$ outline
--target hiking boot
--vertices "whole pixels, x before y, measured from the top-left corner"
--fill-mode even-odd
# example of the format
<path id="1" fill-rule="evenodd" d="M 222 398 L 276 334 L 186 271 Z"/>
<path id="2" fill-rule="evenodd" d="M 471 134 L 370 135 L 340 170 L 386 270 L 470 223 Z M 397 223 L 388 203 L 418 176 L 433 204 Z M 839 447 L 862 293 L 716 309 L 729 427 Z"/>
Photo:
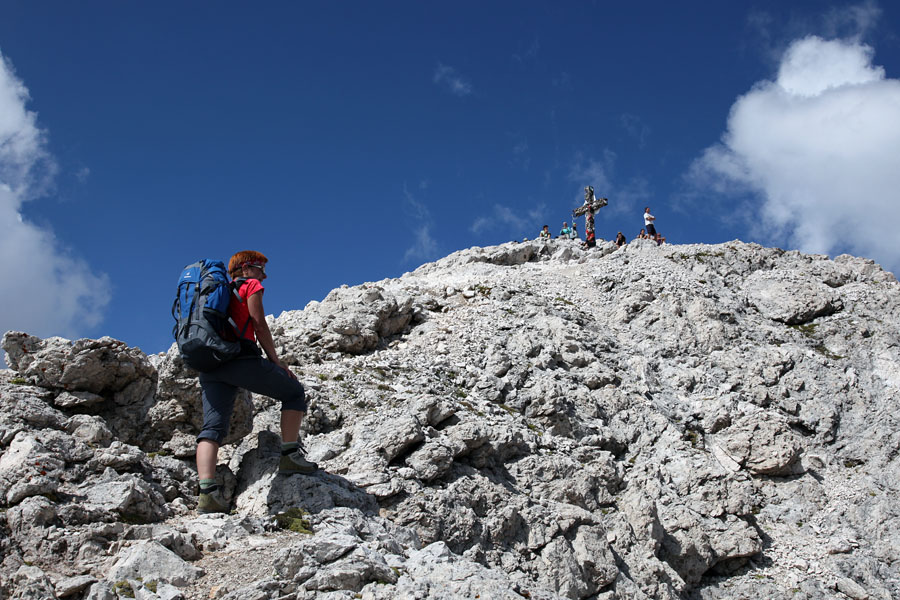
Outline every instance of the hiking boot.
<path id="1" fill-rule="evenodd" d="M 318 469 L 317 463 L 307 460 L 305 456 L 305 450 L 301 444 L 298 444 L 298 448 L 288 454 L 281 455 L 278 473 L 281 474 L 307 473 L 311 473 Z"/>
<path id="2" fill-rule="evenodd" d="M 229 513 L 229 505 L 222 495 L 220 490 L 216 489 L 208 493 L 200 491 L 197 511 L 201 513 Z"/>

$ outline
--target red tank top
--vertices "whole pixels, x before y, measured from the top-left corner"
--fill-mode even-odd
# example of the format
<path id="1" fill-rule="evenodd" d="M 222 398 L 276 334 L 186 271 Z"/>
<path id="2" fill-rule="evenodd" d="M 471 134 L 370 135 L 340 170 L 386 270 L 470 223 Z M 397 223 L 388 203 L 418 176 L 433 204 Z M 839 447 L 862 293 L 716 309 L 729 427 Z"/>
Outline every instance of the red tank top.
<path id="1" fill-rule="evenodd" d="M 263 292 L 264 288 L 259 280 L 255 279 L 247 279 L 238 287 L 238 293 L 244 302 L 239 302 L 237 298 L 233 298 L 229 305 L 229 316 L 235 322 L 238 334 L 244 330 L 243 338 L 256 342 L 255 330 L 250 316 L 247 302 L 252 295 Z"/>

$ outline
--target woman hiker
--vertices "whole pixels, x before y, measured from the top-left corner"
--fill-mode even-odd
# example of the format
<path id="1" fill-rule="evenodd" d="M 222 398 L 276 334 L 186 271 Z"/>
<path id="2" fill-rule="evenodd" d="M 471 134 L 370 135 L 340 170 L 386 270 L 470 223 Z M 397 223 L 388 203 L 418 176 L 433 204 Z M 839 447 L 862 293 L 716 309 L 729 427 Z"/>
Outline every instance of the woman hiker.
<path id="1" fill-rule="evenodd" d="M 269 260 L 260 252 L 249 250 L 236 253 L 230 258 L 228 269 L 241 301 L 233 297 L 228 310 L 238 332 L 242 332 L 240 355 L 212 371 L 199 374 L 199 379 L 202 390 L 203 427 L 197 438 L 196 458 L 200 487 L 198 512 L 228 512 L 229 504 L 216 483 L 215 476 L 218 450 L 227 433 L 237 391 L 241 388 L 282 401 L 281 422 L 282 450 L 278 473 L 282 474 L 311 473 L 317 469 L 317 464 L 306 459 L 304 449 L 299 439 L 299 431 L 302 419 L 307 409 L 304 388 L 295 375 L 278 359 L 272 335 L 265 318 L 262 281 L 266 279 L 266 264 Z M 262 356 L 259 347 L 264 351 L 266 358 Z"/>

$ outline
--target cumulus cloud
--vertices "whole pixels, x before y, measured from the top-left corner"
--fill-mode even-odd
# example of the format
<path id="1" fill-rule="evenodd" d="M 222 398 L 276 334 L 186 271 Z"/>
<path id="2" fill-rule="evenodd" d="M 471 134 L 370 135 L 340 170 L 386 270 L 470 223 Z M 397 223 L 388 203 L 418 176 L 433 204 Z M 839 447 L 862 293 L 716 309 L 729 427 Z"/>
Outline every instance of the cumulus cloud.
<path id="1" fill-rule="evenodd" d="M 729 194 L 750 192 L 756 197 L 768 240 L 815 253 L 851 252 L 873 258 L 895 272 L 900 266 L 900 248 L 891 229 L 900 218 L 900 206 L 895 197 L 900 185 L 900 80 L 887 78 L 883 68 L 873 65 L 874 49 L 855 40 L 827 40 L 811 35 L 792 43 L 783 56 L 775 80 L 760 82 L 733 104 L 721 142 L 707 149 L 693 164 L 689 176 L 699 188 Z"/>
<path id="2" fill-rule="evenodd" d="M 438 63 L 433 76 L 433 82 L 438 85 L 446 89 L 455 95 L 462 97 L 467 96 L 473 93 L 473 88 L 472 84 L 460 75 L 455 68 Z"/>
<path id="3" fill-rule="evenodd" d="M 18 79 L 10 62 L 0 55 L 0 231 L 0 253 L 18 276 L 13 284 L 0 286 L 0 331 L 21 330 L 40 336 L 58 335 L 76 337 L 100 322 L 109 296 L 110 285 L 106 275 L 96 273 L 84 260 L 77 257 L 59 243 L 52 231 L 29 222 L 22 214 L 22 204 L 46 192 L 50 187 L 56 170 L 55 163 L 46 149 L 46 133 L 37 126 L 37 115 L 27 109 L 29 93 L 22 81 Z"/>

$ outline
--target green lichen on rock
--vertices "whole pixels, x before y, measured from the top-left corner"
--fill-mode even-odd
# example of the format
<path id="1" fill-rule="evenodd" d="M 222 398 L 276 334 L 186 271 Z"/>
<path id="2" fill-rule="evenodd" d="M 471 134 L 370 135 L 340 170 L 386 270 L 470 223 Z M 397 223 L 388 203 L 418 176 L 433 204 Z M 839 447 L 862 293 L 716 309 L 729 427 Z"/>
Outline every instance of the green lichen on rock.
<path id="1" fill-rule="evenodd" d="M 116 595 L 120 597 L 129 598 L 134 598 L 135 594 L 134 590 L 131 585 L 127 580 L 122 580 L 113 584 L 113 590 Z"/>
<path id="2" fill-rule="evenodd" d="M 807 324 L 790 325 L 789 327 L 798 331 L 802 333 L 807 337 L 811 337 L 815 334 L 818 324 L 814 323 L 805 323 Z"/>
<path id="3" fill-rule="evenodd" d="M 308 518 L 309 513 L 301 508 L 291 508 L 275 515 L 276 522 L 279 528 L 292 531 L 296 533 L 309 534 L 313 534 L 310 522 Z"/>

